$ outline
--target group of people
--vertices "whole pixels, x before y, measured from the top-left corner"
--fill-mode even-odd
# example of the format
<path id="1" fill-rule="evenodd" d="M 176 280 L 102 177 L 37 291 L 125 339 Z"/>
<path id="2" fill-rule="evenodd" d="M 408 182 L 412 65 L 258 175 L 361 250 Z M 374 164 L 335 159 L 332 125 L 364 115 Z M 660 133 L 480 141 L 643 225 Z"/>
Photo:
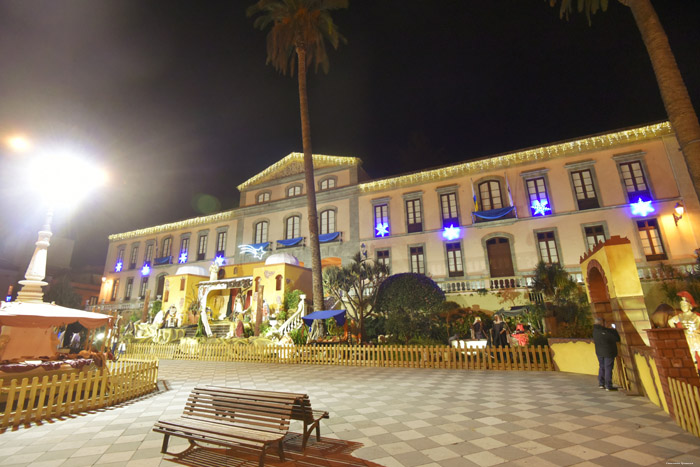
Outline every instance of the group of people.
<path id="1" fill-rule="evenodd" d="M 475 317 L 474 321 L 471 327 L 471 340 L 488 340 L 491 347 L 505 347 L 509 345 L 509 337 L 511 334 L 509 327 L 499 314 L 495 314 L 493 318 L 493 325 L 490 330 L 485 329 L 484 324 L 479 316 Z M 518 324 L 517 328 L 513 335 L 520 334 L 528 336 L 522 324 Z M 450 343 L 454 340 L 459 340 L 460 335 L 455 335 L 449 338 Z"/>

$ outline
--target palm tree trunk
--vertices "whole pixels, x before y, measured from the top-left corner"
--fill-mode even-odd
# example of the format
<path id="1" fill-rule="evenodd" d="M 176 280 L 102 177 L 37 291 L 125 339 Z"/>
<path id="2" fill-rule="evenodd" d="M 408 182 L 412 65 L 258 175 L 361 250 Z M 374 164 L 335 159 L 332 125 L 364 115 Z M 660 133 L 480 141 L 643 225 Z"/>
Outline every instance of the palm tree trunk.
<path id="1" fill-rule="evenodd" d="M 318 235 L 318 227 L 315 185 L 311 140 L 310 121 L 308 107 L 306 76 L 306 52 L 304 46 L 297 46 L 296 50 L 298 61 L 298 81 L 303 148 L 304 156 L 304 166 L 308 213 L 309 245 L 311 252 L 312 285 L 313 289 L 313 307 L 315 311 L 323 309 L 323 290 L 321 270 L 321 260 L 320 245 Z"/>
<path id="2" fill-rule="evenodd" d="M 630 8 L 641 34 L 649 55 L 657 79 L 663 102 L 671 124 L 675 132 L 691 176 L 696 192 L 700 198 L 700 125 L 688 93 L 669 44 L 668 39 L 650 0 L 619 0 Z"/>

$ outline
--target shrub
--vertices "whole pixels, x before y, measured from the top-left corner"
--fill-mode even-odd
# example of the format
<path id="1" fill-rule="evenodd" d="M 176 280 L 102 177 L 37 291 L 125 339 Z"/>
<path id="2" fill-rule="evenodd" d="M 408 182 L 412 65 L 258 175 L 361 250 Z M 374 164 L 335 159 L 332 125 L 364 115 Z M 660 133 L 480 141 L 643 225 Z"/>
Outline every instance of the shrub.
<path id="1" fill-rule="evenodd" d="M 295 290 L 287 291 L 284 295 L 283 308 L 287 311 L 295 311 L 298 306 L 300 299 L 300 297 L 304 292 L 300 290 L 296 289 Z"/>
<path id="2" fill-rule="evenodd" d="M 535 334 L 529 338 L 528 346 L 547 346 L 548 344 L 548 338 L 552 336 L 549 334 Z"/>

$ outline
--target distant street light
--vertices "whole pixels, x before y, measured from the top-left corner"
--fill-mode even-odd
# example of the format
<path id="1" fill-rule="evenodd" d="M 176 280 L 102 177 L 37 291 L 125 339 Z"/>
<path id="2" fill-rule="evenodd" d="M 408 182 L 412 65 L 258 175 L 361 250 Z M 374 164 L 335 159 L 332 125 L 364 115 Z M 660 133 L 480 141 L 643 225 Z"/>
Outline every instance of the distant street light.
<path id="1" fill-rule="evenodd" d="M 43 286 L 48 285 L 44 280 L 46 273 L 47 250 L 50 244 L 53 208 L 60 205 L 77 204 L 83 197 L 96 188 L 106 183 L 107 175 L 105 171 L 97 167 L 86 159 L 65 151 L 57 150 L 52 152 L 44 151 L 32 151 L 27 161 L 25 181 L 32 190 L 41 196 L 43 202 L 48 205 L 45 223 L 39 232 L 34 253 L 25 274 L 25 280 L 20 281 L 22 288 L 17 295 L 17 301 L 39 303 L 43 301 Z M 15 152 L 29 151 L 33 145 L 27 138 L 17 136 L 6 139 L 7 146 Z"/>

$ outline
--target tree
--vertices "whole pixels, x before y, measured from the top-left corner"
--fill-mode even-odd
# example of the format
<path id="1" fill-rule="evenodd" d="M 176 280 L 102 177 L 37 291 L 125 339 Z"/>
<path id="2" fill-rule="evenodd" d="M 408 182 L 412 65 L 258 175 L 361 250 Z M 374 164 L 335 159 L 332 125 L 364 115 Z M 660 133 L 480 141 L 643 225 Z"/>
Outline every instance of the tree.
<path id="1" fill-rule="evenodd" d="M 422 274 L 410 273 L 404 273 L 389 276 L 379 288 L 376 304 L 376 309 L 387 316 L 386 330 L 407 343 L 412 338 L 430 332 L 434 323 L 443 323 L 438 314 L 442 311 L 445 300 L 445 294 L 433 280 Z"/>
<path id="2" fill-rule="evenodd" d="M 58 305 L 70 308 L 83 309 L 82 298 L 80 294 L 76 293 L 71 284 L 69 276 L 67 274 L 63 274 L 56 280 L 51 283 L 50 287 L 45 296 L 45 300 L 48 302 L 54 302 Z"/>
<path id="3" fill-rule="evenodd" d="M 385 264 L 366 259 L 359 252 L 353 256 L 352 263 L 342 268 L 336 267 L 327 267 L 323 274 L 323 280 L 326 291 L 337 299 L 347 307 L 347 312 L 353 320 L 357 321 L 359 328 L 359 339 L 362 343 L 365 319 L 375 314 L 377 295 L 380 287 L 389 274 L 389 268 Z"/>
<path id="4" fill-rule="evenodd" d="M 584 325 L 589 321 L 590 312 L 585 291 L 579 285 L 559 263 L 548 264 L 540 261 L 535 270 L 533 287 L 533 292 L 544 294 L 546 311 L 548 316 L 556 316 L 557 320 L 569 323 L 575 326 Z"/>
<path id="5" fill-rule="evenodd" d="M 345 38 L 340 34 L 330 15 L 331 11 L 348 7 L 348 0 L 260 0 L 246 10 L 249 17 L 257 15 L 253 26 L 263 31 L 270 26 L 270 31 L 267 36 L 267 62 L 284 75 L 289 71 L 292 77 L 294 73 L 296 56 L 304 162 L 305 181 L 307 194 L 309 242 L 311 253 L 314 310 L 319 310 L 323 305 L 323 290 L 320 247 L 318 236 L 318 222 L 309 113 L 308 107 L 306 74 L 307 68 L 313 63 L 316 71 L 321 67 L 324 72 L 328 72 L 329 62 L 326 50 L 326 41 L 330 43 L 334 49 L 338 48 L 340 42 L 346 43 Z"/>
<path id="6" fill-rule="evenodd" d="M 700 196 L 700 125 L 664 30 L 650 0 L 617 0 L 622 4 L 630 8 L 636 24 L 640 32 L 651 61 L 665 108 L 676 135 L 693 181 L 696 193 Z M 605 11 L 609 0 L 577 0 L 577 10 L 585 13 L 590 23 L 591 18 L 599 9 Z M 560 7 L 560 16 L 568 18 L 573 8 L 573 0 L 561 0 Z M 555 6 L 560 0 L 550 0 L 550 6 Z"/>

